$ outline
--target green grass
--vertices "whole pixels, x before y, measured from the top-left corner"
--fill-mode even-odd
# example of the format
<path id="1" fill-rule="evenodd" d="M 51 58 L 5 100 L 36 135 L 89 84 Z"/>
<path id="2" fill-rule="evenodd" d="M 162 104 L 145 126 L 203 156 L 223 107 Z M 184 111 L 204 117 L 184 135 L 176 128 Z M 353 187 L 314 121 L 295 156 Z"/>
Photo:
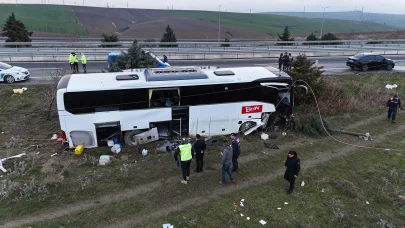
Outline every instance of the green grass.
<path id="1" fill-rule="evenodd" d="M 364 12 L 362 17 L 360 11 L 355 12 L 354 10 L 350 12 L 326 12 L 324 17 L 330 19 L 349 20 L 358 21 L 362 18 L 363 21 L 381 23 L 379 24 L 384 24 L 397 27 L 405 28 L 405 15 L 397 14 L 388 14 L 370 13 Z M 303 17 L 303 12 L 270 12 L 265 14 L 280 15 L 299 17 Z M 323 14 L 322 12 L 306 12 L 305 15 L 306 18 L 322 18 Z"/>
<path id="2" fill-rule="evenodd" d="M 82 26 L 78 23 L 77 19 L 70 6 L 39 5 L 11 4 L 0 4 L 0 25 L 4 24 L 7 18 L 14 12 L 17 20 L 21 20 L 25 25 L 28 30 L 32 31 L 36 31 L 62 34 L 75 33 L 81 35 L 87 35 L 87 30 Z"/>
<path id="3" fill-rule="evenodd" d="M 301 18 L 286 16 L 259 14 L 235 13 L 221 12 L 221 24 L 257 30 L 273 35 L 281 34 L 285 26 L 289 26 L 290 31 L 293 35 L 302 34 L 309 34 L 312 32 L 319 32 L 321 25 L 321 19 Z M 364 23 L 352 21 L 330 20 L 325 20 L 323 33 L 338 33 L 361 32 L 372 32 L 381 31 L 398 30 L 395 28 L 379 24 L 366 22 Z M 167 14 L 203 20 L 218 23 L 218 12 L 202 11 L 193 11 L 176 10 L 172 11 L 165 11 Z"/>

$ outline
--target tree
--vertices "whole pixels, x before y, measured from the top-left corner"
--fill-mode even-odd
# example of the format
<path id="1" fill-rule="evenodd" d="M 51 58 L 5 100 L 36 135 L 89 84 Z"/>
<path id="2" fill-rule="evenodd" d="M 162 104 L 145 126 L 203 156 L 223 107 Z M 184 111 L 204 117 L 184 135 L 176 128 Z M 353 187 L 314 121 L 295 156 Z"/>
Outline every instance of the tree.
<path id="1" fill-rule="evenodd" d="M 321 40 L 325 41 L 334 40 L 339 40 L 339 38 L 335 35 L 332 33 L 326 33 L 328 34 L 324 34 L 321 38 Z M 322 44 L 329 45 L 337 45 L 342 43 L 336 42 L 332 42 L 330 43 L 324 43 Z"/>
<path id="2" fill-rule="evenodd" d="M 176 36 L 174 32 L 170 26 L 171 25 L 167 25 L 165 32 L 160 42 L 168 42 L 173 43 L 177 42 Z M 160 47 L 176 47 L 179 45 L 175 44 L 161 44 Z"/>
<path id="3" fill-rule="evenodd" d="M 113 43 L 119 42 L 119 40 L 118 36 L 114 34 L 110 35 L 103 33 L 102 35 L 103 39 L 102 42 Z M 119 47 L 122 45 L 118 44 L 113 44 L 115 45 L 108 44 L 110 45 L 106 44 L 103 44 L 99 46 L 104 48 L 109 47 Z"/>
<path id="4" fill-rule="evenodd" d="M 315 62 L 311 61 L 304 55 L 300 55 L 295 58 L 293 62 L 293 66 L 292 70 L 288 72 L 293 79 L 295 81 L 300 84 L 307 85 L 301 81 L 305 81 L 311 87 L 317 97 L 322 92 L 323 86 L 323 80 L 322 75 L 323 71 L 320 69 L 324 68 L 315 66 Z M 313 99 L 308 99 L 304 96 L 302 92 L 297 92 L 295 95 L 295 100 L 298 104 L 303 103 L 307 101 Z"/>
<path id="5" fill-rule="evenodd" d="M 122 52 L 121 54 L 113 65 L 109 70 L 111 72 L 116 72 L 121 71 L 125 69 L 148 68 L 157 64 L 154 59 L 150 58 L 150 56 L 146 53 L 142 49 L 138 44 L 137 40 L 135 40 L 130 48 L 129 48 L 127 53 Z"/>
<path id="6" fill-rule="evenodd" d="M 230 47 L 230 44 L 226 43 L 227 44 L 221 44 L 221 47 Z M 226 37 L 224 41 L 225 42 L 230 42 L 230 40 Z"/>
<path id="7" fill-rule="evenodd" d="M 33 33 L 32 31 L 28 31 L 25 26 L 24 23 L 16 19 L 14 13 L 11 14 L 11 15 L 6 21 L 2 29 L 3 33 L 2 32 L 0 36 L 7 37 L 6 42 L 31 42 L 30 36 L 31 37 Z"/>
<path id="8" fill-rule="evenodd" d="M 279 35 L 278 33 L 279 38 L 278 41 L 294 41 L 294 39 L 291 35 L 289 31 L 289 30 L 288 26 L 286 26 L 282 35 Z M 280 44 L 284 46 L 284 45 L 288 46 L 289 45 L 294 45 L 292 44 L 287 43 L 285 44 Z"/>
<path id="9" fill-rule="evenodd" d="M 313 34 L 315 33 L 311 33 L 306 39 L 306 41 L 316 41 L 319 39 L 316 37 L 317 36 Z"/>

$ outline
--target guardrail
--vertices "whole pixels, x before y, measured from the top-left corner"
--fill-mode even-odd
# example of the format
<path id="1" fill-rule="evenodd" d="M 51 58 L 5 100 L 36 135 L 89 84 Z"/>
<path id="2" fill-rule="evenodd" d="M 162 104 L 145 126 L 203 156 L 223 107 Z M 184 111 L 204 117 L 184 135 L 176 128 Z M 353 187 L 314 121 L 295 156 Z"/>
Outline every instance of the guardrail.
<path id="1" fill-rule="evenodd" d="M 144 47 L 158 47 L 162 45 L 176 45 L 179 47 L 220 47 L 224 45 L 229 45 L 233 47 L 241 47 L 264 46 L 305 46 L 338 44 L 339 45 L 373 45 L 382 46 L 392 44 L 405 44 L 405 39 L 387 39 L 385 40 L 346 40 L 324 41 L 253 41 L 231 42 L 178 42 L 172 43 L 151 42 L 139 41 L 138 44 Z M 44 41 L 22 42 L 0 42 L 0 45 L 10 47 L 28 46 L 33 47 L 98 47 L 102 45 L 106 46 L 110 45 L 119 45 L 123 47 L 129 47 L 133 43 L 130 41 L 111 42 L 91 41 L 79 41 L 70 41 L 66 42 L 56 41 Z"/>

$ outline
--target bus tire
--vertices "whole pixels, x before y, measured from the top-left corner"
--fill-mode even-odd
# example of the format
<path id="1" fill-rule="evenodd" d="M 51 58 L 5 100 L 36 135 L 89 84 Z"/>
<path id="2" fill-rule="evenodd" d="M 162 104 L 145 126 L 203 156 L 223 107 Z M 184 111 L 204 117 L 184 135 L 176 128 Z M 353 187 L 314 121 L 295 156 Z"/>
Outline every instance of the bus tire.
<path id="1" fill-rule="evenodd" d="M 142 131 L 138 130 L 134 130 L 132 131 L 127 131 L 124 135 L 124 141 L 126 145 L 131 146 L 138 146 L 139 144 L 135 136 L 136 135 L 142 133 Z"/>
<path id="2" fill-rule="evenodd" d="M 248 122 L 245 122 L 240 126 L 239 131 L 240 133 L 244 133 L 253 127 L 256 126 L 256 122 L 250 121 L 246 121 Z"/>

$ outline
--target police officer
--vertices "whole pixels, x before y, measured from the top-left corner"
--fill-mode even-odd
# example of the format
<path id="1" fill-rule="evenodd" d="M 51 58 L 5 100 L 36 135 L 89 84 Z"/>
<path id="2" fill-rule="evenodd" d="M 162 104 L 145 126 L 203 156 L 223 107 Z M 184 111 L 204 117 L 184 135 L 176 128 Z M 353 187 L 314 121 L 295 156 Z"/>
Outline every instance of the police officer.
<path id="1" fill-rule="evenodd" d="M 73 54 L 73 61 L 74 71 L 75 73 L 79 73 L 78 63 L 78 59 L 76 55 L 75 54 L 74 52 Z"/>
<path id="2" fill-rule="evenodd" d="M 395 94 L 394 96 L 390 98 L 387 102 L 388 112 L 388 119 L 389 121 L 392 117 L 392 123 L 395 123 L 396 117 L 397 112 L 398 108 L 401 108 L 401 102 L 398 96 L 398 94 Z"/>
<path id="3" fill-rule="evenodd" d="M 234 133 L 231 134 L 232 144 L 233 155 L 232 160 L 233 165 L 232 168 L 232 172 L 237 172 L 238 170 L 238 158 L 240 154 L 240 141 L 236 134 Z"/>
<path id="4" fill-rule="evenodd" d="M 73 53 L 74 52 L 70 53 L 69 58 L 69 62 L 71 69 L 72 73 L 74 70 L 74 62 Z"/>
<path id="5" fill-rule="evenodd" d="M 168 63 L 168 57 L 165 55 L 163 55 L 163 61 L 164 63 Z"/>
<path id="6" fill-rule="evenodd" d="M 181 182 L 183 184 L 187 184 L 189 179 L 190 173 L 190 167 L 193 156 L 192 150 L 193 152 L 193 150 L 192 146 L 190 142 L 183 139 L 182 144 L 178 146 L 175 150 L 174 157 L 177 165 L 178 167 L 178 156 L 180 153 L 181 164 L 183 179 Z"/>
<path id="7" fill-rule="evenodd" d="M 286 161 L 284 165 L 286 168 L 285 174 L 284 175 L 284 179 L 285 179 L 290 183 L 289 188 L 287 192 L 287 194 L 291 194 L 293 192 L 295 181 L 299 173 L 300 169 L 300 160 L 298 157 L 296 152 L 294 151 L 289 151 Z"/>
<path id="8" fill-rule="evenodd" d="M 204 138 L 203 140 L 199 134 L 196 135 L 197 140 L 194 144 L 193 146 L 194 150 L 194 154 L 196 159 L 196 168 L 195 172 L 203 172 L 203 165 L 204 153 L 206 150 L 206 144 Z"/>
<path id="9" fill-rule="evenodd" d="M 83 68 L 85 74 L 87 72 L 87 68 L 86 67 L 87 61 L 86 57 L 82 52 L 81 55 L 81 61 Z"/>

